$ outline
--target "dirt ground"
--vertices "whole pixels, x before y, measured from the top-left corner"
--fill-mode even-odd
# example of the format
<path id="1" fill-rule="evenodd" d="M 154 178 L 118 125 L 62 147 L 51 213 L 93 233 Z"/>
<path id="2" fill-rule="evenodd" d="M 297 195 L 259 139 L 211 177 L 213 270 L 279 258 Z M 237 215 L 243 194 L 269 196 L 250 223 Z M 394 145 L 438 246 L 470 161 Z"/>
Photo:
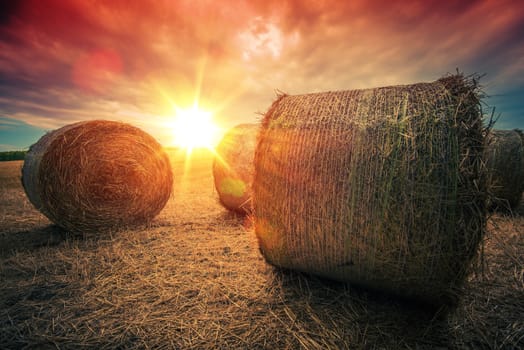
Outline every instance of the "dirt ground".
<path id="1" fill-rule="evenodd" d="M 259 251 L 255 235 L 248 219 L 229 213 L 218 204 L 211 172 L 212 155 L 205 150 L 192 155 L 191 162 L 186 162 L 183 153 L 172 152 L 175 181 L 174 194 L 162 212 L 149 226 L 125 231 L 78 236 L 70 234 L 53 225 L 30 204 L 20 184 L 21 161 L 0 162 L 0 349 L 76 349 L 81 348 L 166 349 L 524 349 L 524 210 L 521 205 L 513 215 L 494 214 L 490 219 L 483 249 L 484 262 L 481 270 L 470 278 L 457 309 L 438 317 L 422 307 L 403 300 L 302 274 L 277 269 L 266 263 Z"/>

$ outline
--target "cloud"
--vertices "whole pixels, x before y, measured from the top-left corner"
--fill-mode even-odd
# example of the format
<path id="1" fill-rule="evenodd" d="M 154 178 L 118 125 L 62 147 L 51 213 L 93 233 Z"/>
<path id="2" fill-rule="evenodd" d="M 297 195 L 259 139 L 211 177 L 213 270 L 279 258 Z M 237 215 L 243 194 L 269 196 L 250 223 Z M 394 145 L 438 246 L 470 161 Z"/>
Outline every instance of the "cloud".
<path id="1" fill-rule="evenodd" d="M 7 130 L 12 129 L 16 126 L 20 125 L 22 123 L 18 120 L 0 117 L 0 130 Z"/>
<path id="2" fill-rule="evenodd" d="M 106 1 L 26 0 L 11 8 L 0 19 L 0 113 L 41 128 L 54 128 L 80 120 L 100 118 L 127 121 L 138 124 L 167 141 L 161 126 L 172 115 L 173 105 L 189 106 L 197 94 L 202 105 L 217 112 L 216 118 L 225 125 L 254 120 L 269 107 L 277 89 L 293 94 L 318 91 L 361 88 L 434 80 L 457 67 L 468 73 L 486 73 L 486 83 L 492 94 L 524 87 L 524 44 L 524 5 L 507 0 L 447 1 L 337 1 L 320 0 L 254 1 L 168 0 L 131 2 L 122 0 Z M 515 113 L 516 109 L 507 107 L 508 113 Z"/>

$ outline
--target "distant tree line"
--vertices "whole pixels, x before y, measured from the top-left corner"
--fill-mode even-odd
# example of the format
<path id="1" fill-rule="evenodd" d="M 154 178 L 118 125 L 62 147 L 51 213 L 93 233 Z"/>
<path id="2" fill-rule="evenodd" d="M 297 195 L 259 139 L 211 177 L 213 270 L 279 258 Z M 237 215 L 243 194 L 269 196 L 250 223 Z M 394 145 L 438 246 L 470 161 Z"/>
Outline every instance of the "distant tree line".
<path id="1" fill-rule="evenodd" d="M 0 152 L 0 161 L 23 160 L 24 159 L 27 152 L 28 151 L 8 151 L 6 152 Z"/>

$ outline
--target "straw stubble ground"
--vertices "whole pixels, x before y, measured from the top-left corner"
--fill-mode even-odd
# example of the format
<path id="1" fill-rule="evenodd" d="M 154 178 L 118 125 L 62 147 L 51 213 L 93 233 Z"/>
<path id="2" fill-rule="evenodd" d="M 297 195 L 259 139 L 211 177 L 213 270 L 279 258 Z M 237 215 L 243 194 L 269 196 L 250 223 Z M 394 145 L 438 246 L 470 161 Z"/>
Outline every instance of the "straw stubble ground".
<path id="1" fill-rule="evenodd" d="M 259 252 L 255 235 L 247 220 L 229 213 L 219 205 L 213 186 L 210 155 L 204 152 L 193 156 L 193 162 L 184 175 L 183 153 L 172 153 L 175 178 L 174 195 L 156 220 L 147 228 L 96 235 L 74 236 L 52 225 L 27 202 L 19 180 L 21 162 L 0 162 L 0 343 L 5 349 L 32 348 L 169 348 L 192 349 L 212 348 L 319 349 L 330 348 L 373 349 L 407 348 L 418 349 L 510 349 L 524 346 L 524 220 L 522 206 L 514 217 L 494 216 L 489 222 L 485 248 L 484 274 L 471 277 L 461 305 L 446 317 L 438 318 L 414 305 L 383 295 L 371 294 L 347 285 L 276 269 L 266 263 Z"/>

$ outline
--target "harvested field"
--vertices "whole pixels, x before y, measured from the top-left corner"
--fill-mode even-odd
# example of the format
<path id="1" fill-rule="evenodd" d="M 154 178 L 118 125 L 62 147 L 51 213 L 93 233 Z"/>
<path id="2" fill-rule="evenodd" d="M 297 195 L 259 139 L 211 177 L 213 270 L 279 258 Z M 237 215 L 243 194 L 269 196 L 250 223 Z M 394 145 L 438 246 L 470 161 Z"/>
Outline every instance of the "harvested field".
<path id="1" fill-rule="evenodd" d="M 449 314 L 438 317 L 406 301 L 306 275 L 277 269 L 266 263 L 259 252 L 256 236 L 245 218 L 230 213 L 217 202 L 212 173 L 213 155 L 204 152 L 193 155 L 192 163 L 184 166 L 183 152 L 171 152 L 175 183 L 174 193 L 164 209 L 147 228 L 113 233 L 74 235 L 55 227 L 28 202 L 19 179 L 22 162 L 0 162 L 0 343 L 4 349 L 35 348 L 77 349 L 81 347 L 102 349 L 113 348 L 140 349 L 156 348 L 203 349 L 209 348 L 248 349 L 511 349 L 524 348 L 524 210 L 521 205 L 512 216 L 495 215 L 489 219 L 485 241 L 483 273 L 470 277 L 458 308 Z"/>

